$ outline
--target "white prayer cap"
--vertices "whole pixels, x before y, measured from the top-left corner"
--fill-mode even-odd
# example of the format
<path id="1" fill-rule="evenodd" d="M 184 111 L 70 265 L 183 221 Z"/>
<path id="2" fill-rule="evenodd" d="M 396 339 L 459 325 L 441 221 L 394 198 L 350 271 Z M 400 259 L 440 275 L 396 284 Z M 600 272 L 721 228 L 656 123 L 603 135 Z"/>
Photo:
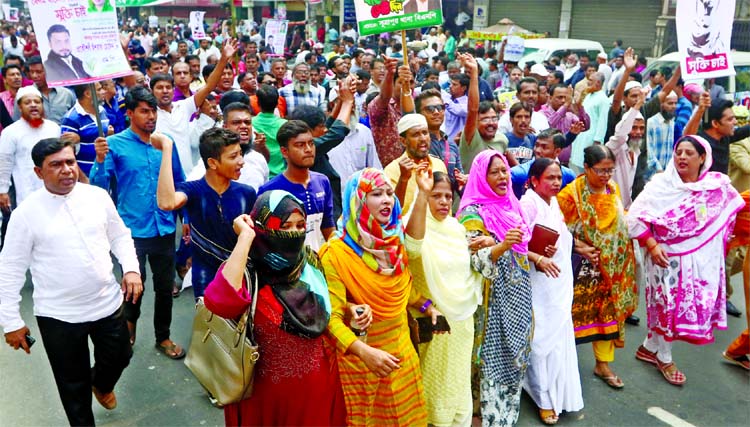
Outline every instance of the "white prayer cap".
<path id="1" fill-rule="evenodd" d="M 599 58 L 607 60 L 606 59 L 608 58 L 606 53 L 602 52 L 601 52 L 596 56 Z"/>
<path id="2" fill-rule="evenodd" d="M 635 88 L 642 88 L 642 86 L 639 82 L 635 81 L 628 81 L 625 86 L 624 91 L 624 92 L 628 92 L 630 89 Z M 628 77 L 622 76 L 622 78 L 626 78 Z"/>
<path id="3" fill-rule="evenodd" d="M 673 98 L 677 99 L 678 97 L 677 93 L 673 91 L 672 91 L 668 94 L 667 94 L 666 98 Z"/>
<path id="4" fill-rule="evenodd" d="M 530 69 L 530 74 L 534 74 L 538 75 L 542 77 L 546 77 L 550 74 L 549 73 L 543 64 L 534 64 Z"/>
<path id="5" fill-rule="evenodd" d="M 428 125 L 426 118 L 421 114 L 417 114 L 413 113 L 411 114 L 406 114 L 399 120 L 397 128 L 399 134 L 402 134 L 408 130 L 414 127 L 418 126 L 422 126 L 427 127 Z"/>
<path id="6" fill-rule="evenodd" d="M 34 95 L 42 99 L 42 95 L 38 89 L 34 85 L 22 87 L 17 91 L 16 98 L 16 102 L 19 103 L 24 96 Z"/>

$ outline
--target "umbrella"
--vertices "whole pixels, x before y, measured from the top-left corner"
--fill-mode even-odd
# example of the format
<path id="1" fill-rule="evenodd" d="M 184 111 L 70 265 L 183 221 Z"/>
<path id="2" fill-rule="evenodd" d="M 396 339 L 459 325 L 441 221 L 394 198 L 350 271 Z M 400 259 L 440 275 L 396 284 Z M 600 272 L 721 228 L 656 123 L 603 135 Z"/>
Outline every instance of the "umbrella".
<path id="1" fill-rule="evenodd" d="M 507 18 L 503 18 L 494 25 L 486 28 L 479 30 L 484 33 L 508 33 L 512 28 L 514 34 L 521 33 L 531 33 L 530 31 L 523 28 L 514 23 L 511 19 Z"/>

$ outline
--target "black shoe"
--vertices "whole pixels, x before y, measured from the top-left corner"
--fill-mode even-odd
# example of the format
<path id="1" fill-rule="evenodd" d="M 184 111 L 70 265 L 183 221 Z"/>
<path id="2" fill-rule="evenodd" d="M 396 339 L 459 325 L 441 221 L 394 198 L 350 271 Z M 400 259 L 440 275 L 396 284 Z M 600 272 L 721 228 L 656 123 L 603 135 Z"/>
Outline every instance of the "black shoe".
<path id="1" fill-rule="evenodd" d="M 735 317 L 740 317 L 742 313 L 741 312 L 731 301 L 727 300 L 726 305 L 726 310 L 727 314 L 728 314 Z"/>
<path id="2" fill-rule="evenodd" d="M 625 320 L 625 323 L 636 326 L 638 326 L 640 322 L 640 318 L 634 315 L 630 315 L 632 316 L 628 316 Z"/>

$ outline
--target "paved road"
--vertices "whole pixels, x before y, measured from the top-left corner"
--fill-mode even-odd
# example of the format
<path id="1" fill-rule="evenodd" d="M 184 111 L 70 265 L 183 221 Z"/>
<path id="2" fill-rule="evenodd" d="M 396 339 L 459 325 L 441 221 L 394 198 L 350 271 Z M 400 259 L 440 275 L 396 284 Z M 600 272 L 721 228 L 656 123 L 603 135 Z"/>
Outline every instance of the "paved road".
<path id="1" fill-rule="evenodd" d="M 729 317 L 727 331 L 717 331 L 716 344 L 700 347 L 677 342 L 674 351 L 674 358 L 689 380 L 682 389 L 667 384 L 656 369 L 636 360 L 633 355 L 645 335 L 645 328 L 628 326 L 625 349 L 618 350 L 613 368 L 627 385 L 622 391 L 612 390 L 592 375 L 593 357 L 590 345 L 578 346 L 579 362 L 585 406 L 581 412 L 561 416 L 559 426 L 586 426 L 748 426 L 750 418 L 750 376 L 740 368 L 724 363 L 720 353 L 744 328 L 744 319 Z M 97 423 L 103 426 L 203 426 L 223 425 L 223 412 L 210 405 L 201 388 L 181 361 L 169 360 L 153 348 L 153 328 L 152 324 L 153 294 L 147 289 L 134 357 L 117 386 L 118 408 L 107 412 L 94 401 L 94 411 Z M 54 426 L 67 424 L 42 345 L 39 341 L 29 356 L 20 351 L 13 351 L 3 343 L 0 347 L 0 426 Z M 181 344 L 187 344 L 192 322 L 192 292 L 188 291 L 175 300 L 172 337 Z M 519 426 L 541 426 L 532 401 L 524 394 Z M 27 284 L 24 290 L 22 308 L 23 316 L 35 337 L 40 337 L 31 309 L 31 287 Z M 676 416 L 670 423 L 664 423 L 648 412 L 651 407 L 651 412 Z M 732 281 L 741 292 L 740 276 L 735 276 Z M 742 295 L 735 295 L 734 300 L 739 308 Z M 645 312 L 642 308 L 636 313 L 645 319 Z"/>

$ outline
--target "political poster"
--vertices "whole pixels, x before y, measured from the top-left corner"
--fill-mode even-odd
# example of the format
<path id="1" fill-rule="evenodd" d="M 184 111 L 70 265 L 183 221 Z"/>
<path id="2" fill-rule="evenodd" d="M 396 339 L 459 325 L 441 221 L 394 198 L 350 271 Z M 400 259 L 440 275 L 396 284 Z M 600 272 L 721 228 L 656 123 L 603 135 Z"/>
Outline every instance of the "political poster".
<path id="1" fill-rule="evenodd" d="M 364 36 L 402 30 L 416 29 L 436 25 L 443 25 L 443 20 L 441 0 L 354 0 L 359 31 L 360 35 Z"/>
<path id="2" fill-rule="evenodd" d="M 267 21 L 265 29 L 265 44 L 268 50 L 269 55 L 274 56 L 282 56 L 284 53 L 288 27 L 288 20 L 280 20 L 272 19 Z"/>
<path id="3" fill-rule="evenodd" d="M 189 17 L 189 27 L 192 33 L 193 38 L 197 40 L 204 39 L 206 36 L 204 24 L 204 19 L 205 11 L 191 11 Z"/>
<path id="4" fill-rule="evenodd" d="M 489 0 L 474 0 L 474 7 L 473 28 L 478 29 L 484 28 L 488 26 L 488 16 Z"/>
<path id="5" fill-rule="evenodd" d="M 84 84 L 133 74 L 121 46 L 114 4 L 114 0 L 28 0 L 28 5 L 33 25 L 36 31 L 39 48 L 44 63 L 48 85 L 52 87 Z"/>
<path id="6" fill-rule="evenodd" d="M 711 78 L 734 75 L 735 72 L 730 51 L 730 46 L 735 6 L 735 2 L 730 0 L 678 0 L 676 14 L 676 23 L 678 43 L 678 50 L 681 54 L 681 66 L 683 78 L 687 79 L 704 78 Z"/>
<path id="7" fill-rule="evenodd" d="M 5 20 L 9 22 L 19 22 L 19 12 L 18 8 L 14 7 L 9 7 L 8 6 Z"/>

